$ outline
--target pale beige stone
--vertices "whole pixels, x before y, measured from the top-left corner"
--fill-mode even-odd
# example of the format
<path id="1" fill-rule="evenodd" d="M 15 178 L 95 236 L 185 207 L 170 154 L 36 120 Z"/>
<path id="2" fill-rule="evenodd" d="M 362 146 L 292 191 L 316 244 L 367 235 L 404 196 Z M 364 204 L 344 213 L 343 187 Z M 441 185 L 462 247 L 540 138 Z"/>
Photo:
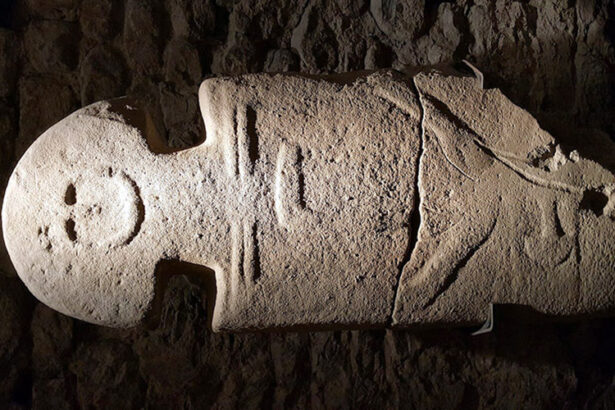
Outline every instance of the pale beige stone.
<path id="1" fill-rule="evenodd" d="M 298 327 L 399 326 L 428 323 L 476 323 L 486 318 L 489 303 L 519 303 L 549 314 L 570 315 L 608 311 L 614 305 L 615 221 L 615 179 L 610 171 L 574 152 L 568 155 L 532 117 L 495 90 L 483 90 L 474 78 L 429 71 L 410 76 L 385 71 L 324 78 L 262 74 L 204 80 L 198 93 L 207 136 L 204 144 L 174 153 L 162 143 L 146 115 L 127 100 L 100 102 L 79 110 L 45 132 L 22 157 L 9 182 L 2 212 L 4 236 L 13 264 L 32 293 L 50 307 L 77 318 L 109 326 L 130 326 L 141 322 L 153 308 L 156 288 L 165 271 L 192 270 L 216 282 L 212 324 L 215 331 Z"/>
<path id="2" fill-rule="evenodd" d="M 424 112 L 423 153 L 419 162 L 418 185 L 420 202 L 416 246 L 402 272 L 392 322 L 397 325 L 416 323 L 472 323 L 488 317 L 487 306 L 491 303 L 521 304 L 550 315 L 567 316 L 610 311 L 615 303 L 615 216 L 614 175 L 594 161 L 580 158 L 575 150 L 567 157 L 553 137 L 543 130 L 529 114 L 513 104 L 497 90 L 482 90 L 469 78 L 446 76 L 433 72 L 416 75 L 415 80 Z"/>

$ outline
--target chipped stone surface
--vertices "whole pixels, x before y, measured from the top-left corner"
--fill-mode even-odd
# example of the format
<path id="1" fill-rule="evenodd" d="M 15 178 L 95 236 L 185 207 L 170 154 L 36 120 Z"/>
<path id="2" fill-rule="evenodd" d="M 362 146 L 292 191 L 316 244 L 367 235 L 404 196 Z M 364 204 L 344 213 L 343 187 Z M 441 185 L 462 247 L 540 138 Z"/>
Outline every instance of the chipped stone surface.
<path id="1" fill-rule="evenodd" d="M 429 70 L 410 76 L 390 71 L 326 78 L 263 74 L 209 79 L 200 84 L 199 98 L 207 139 L 200 145 L 170 155 L 144 112 L 124 99 L 96 103 L 77 111 L 45 132 L 22 157 L 8 184 L 2 213 L 5 242 L 20 278 L 40 301 L 70 316 L 102 325 L 124 327 L 142 322 L 154 304 L 157 271 L 168 262 L 199 267 L 215 280 L 212 323 L 213 330 L 263 330 L 273 328 L 363 326 L 376 327 L 421 324 L 476 324 L 486 319 L 490 303 L 522 305 L 547 315 L 574 316 L 613 311 L 615 272 L 615 176 L 600 164 L 574 154 L 571 160 L 550 134 L 540 128 L 535 119 L 495 89 L 482 89 L 478 79 Z"/>

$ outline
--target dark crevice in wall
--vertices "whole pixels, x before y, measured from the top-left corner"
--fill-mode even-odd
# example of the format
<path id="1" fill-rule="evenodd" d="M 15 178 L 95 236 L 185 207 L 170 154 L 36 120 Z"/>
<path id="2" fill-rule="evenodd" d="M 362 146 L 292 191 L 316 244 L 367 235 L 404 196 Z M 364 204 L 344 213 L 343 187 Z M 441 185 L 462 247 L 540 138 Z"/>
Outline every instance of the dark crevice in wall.
<path id="1" fill-rule="evenodd" d="M 460 33 L 461 37 L 460 41 L 458 45 L 453 54 L 454 61 L 460 61 L 466 58 L 470 55 L 470 47 L 475 43 L 475 39 L 471 32 L 469 22 L 466 15 L 460 10 L 460 7 L 456 7 L 453 19 L 453 23 Z"/>
<path id="2" fill-rule="evenodd" d="M 423 24 L 415 36 L 415 40 L 425 35 L 429 34 L 429 32 L 436 22 L 438 15 L 438 10 L 441 4 L 448 3 L 454 3 L 449 0 L 435 0 L 431 1 L 427 0 L 424 4 Z"/>

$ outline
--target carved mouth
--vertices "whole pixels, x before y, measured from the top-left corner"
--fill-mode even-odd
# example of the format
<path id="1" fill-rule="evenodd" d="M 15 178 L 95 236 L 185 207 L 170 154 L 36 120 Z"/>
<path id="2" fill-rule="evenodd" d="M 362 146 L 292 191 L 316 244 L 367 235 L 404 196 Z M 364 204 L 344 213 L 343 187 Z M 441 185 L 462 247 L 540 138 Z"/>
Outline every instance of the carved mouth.
<path id="1" fill-rule="evenodd" d="M 140 193 L 140 189 L 136 182 L 126 174 L 122 172 L 122 177 L 129 183 L 133 191 L 134 195 L 133 199 L 134 201 L 134 206 L 136 210 L 136 215 L 134 221 L 134 225 L 132 230 L 124 242 L 124 245 L 128 245 L 137 235 L 140 231 L 142 225 L 145 218 L 145 209 L 143 201 Z"/>

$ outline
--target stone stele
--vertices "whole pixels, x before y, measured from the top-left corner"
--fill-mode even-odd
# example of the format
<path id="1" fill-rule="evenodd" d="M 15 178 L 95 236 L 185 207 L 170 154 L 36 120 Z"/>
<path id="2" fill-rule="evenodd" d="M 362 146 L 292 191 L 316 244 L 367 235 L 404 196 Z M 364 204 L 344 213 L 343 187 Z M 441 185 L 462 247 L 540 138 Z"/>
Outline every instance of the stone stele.
<path id="1" fill-rule="evenodd" d="M 102 325 L 124 327 L 136 325 L 150 316 L 165 271 L 195 273 L 210 281 L 213 329 L 229 331 L 290 328 L 401 327 L 419 324 L 475 324 L 487 319 L 490 304 L 516 304 L 559 317 L 610 312 L 615 305 L 615 177 L 608 169 L 574 150 L 568 153 L 528 114 L 495 89 L 484 89 L 476 78 L 432 69 L 409 75 L 387 70 L 327 77 L 257 74 L 204 80 L 198 93 L 206 132 L 205 143 L 180 151 L 167 148 L 145 113 L 125 99 L 95 103 L 68 116 L 39 137 L 20 160 L 9 181 L 2 211 L 3 234 L 12 262 L 27 287 L 43 303 L 70 316 Z"/>

